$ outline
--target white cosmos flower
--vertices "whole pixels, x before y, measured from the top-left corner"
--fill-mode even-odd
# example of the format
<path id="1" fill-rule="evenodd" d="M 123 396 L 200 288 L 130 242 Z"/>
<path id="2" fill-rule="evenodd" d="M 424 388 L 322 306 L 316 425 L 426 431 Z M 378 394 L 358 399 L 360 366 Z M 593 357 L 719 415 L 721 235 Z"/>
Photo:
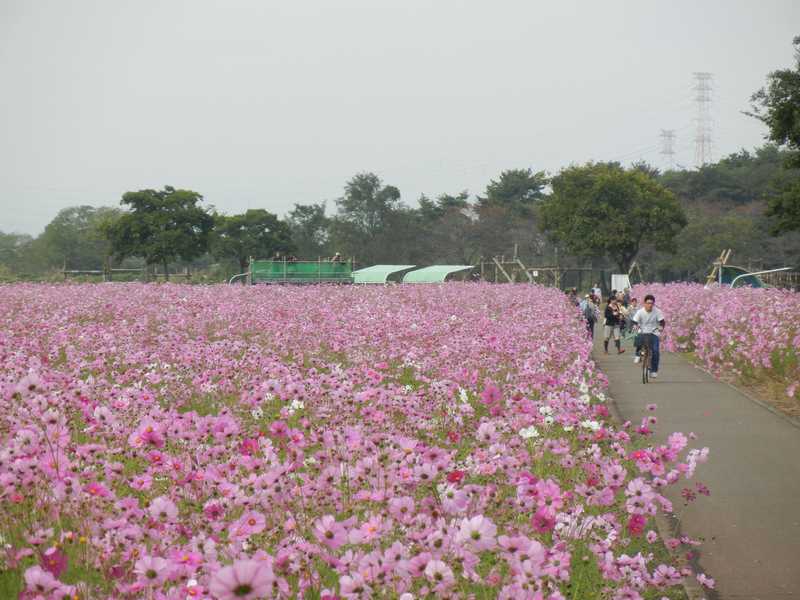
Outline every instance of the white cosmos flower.
<path id="1" fill-rule="evenodd" d="M 545 425 L 549 425 L 548 426 L 553 424 L 555 420 L 554 419 L 552 416 L 549 415 L 545 417 L 544 420 Z"/>
<path id="2" fill-rule="evenodd" d="M 537 429 L 532 425 L 530 427 L 524 428 L 519 431 L 519 435 L 524 439 L 529 439 L 538 437 L 539 433 Z"/>
<path id="3" fill-rule="evenodd" d="M 581 426 L 592 431 L 598 431 L 600 428 L 600 424 L 596 421 L 587 419 L 581 422 Z"/>

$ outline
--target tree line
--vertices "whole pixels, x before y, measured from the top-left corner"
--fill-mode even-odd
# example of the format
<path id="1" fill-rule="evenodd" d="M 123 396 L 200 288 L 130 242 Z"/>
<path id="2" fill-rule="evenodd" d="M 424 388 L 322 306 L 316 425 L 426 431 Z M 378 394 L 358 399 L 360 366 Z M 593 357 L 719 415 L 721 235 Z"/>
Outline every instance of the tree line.
<path id="1" fill-rule="evenodd" d="M 171 265 L 190 265 L 195 269 L 215 269 L 219 279 L 246 269 L 249 256 L 268 258 L 278 254 L 313 260 L 340 252 L 362 264 L 468 264 L 515 251 L 533 265 L 587 266 L 625 271 L 635 259 L 652 279 L 700 279 L 722 247 L 733 247 L 736 262 L 772 266 L 794 264 L 800 254 L 800 233 L 775 229 L 776 219 L 769 215 L 770 202 L 800 180 L 800 170 L 784 166 L 790 153 L 768 144 L 753 152 L 741 151 L 700 169 L 660 172 L 646 164 L 593 163 L 567 167 L 552 177 L 530 169 L 508 169 L 489 182 L 484 192 L 473 198 L 466 191 L 419 198 L 416 208 L 403 203 L 400 191 L 373 173 L 358 173 L 345 184 L 343 194 L 330 207 L 326 202 L 296 205 L 283 219 L 264 209 L 251 209 L 241 214 L 225 215 L 206 205 L 198 192 L 168 187 L 124 193 L 120 207 L 75 206 L 62 210 L 37 237 L 0 232 L 0 269 L 9 277 L 44 273 L 66 267 L 72 269 L 99 269 L 109 259 L 115 264 L 156 265 L 163 271 Z"/>

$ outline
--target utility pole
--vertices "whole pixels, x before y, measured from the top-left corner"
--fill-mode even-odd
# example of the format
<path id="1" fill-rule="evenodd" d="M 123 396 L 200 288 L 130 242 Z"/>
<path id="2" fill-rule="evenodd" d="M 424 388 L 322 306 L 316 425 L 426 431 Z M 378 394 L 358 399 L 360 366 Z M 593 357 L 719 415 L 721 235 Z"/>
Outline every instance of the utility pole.
<path id="1" fill-rule="evenodd" d="M 664 158 L 664 161 L 670 170 L 675 170 L 675 161 L 674 157 L 675 153 L 674 147 L 675 137 L 675 130 L 668 130 L 662 129 L 660 134 L 662 145 L 660 153 Z"/>
<path id="2" fill-rule="evenodd" d="M 695 145 L 695 162 L 697 167 L 701 167 L 712 160 L 712 122 L 710 109 L 713 78 L 713 74 L 708 72 L 694 72 L 695 83 L 694 88 L 697 107 Z"/>

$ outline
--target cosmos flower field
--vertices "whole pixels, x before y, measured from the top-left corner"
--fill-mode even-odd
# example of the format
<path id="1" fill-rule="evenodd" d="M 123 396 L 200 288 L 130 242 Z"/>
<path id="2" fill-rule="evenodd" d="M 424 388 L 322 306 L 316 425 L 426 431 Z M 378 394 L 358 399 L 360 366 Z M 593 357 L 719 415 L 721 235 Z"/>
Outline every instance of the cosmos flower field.
<path id="1" fill-rule="evenodd" d="M 559 291 L 540 287 L 461 284 L 383 287 L 242 287 L 123 284 L 54 286 L 24 284 L 0 286 L 0 598 L 254 599 L 259 598 L 582 598 L 683 598 L 682 578 L 695 576 L 679 559 L 696 541 L 661 537 L 654 516 L 674 510 L 664 491 L 672 485 L 698 496 L 708 492 L 693 476 L 708 454 L 688 433 L 673 432 L 662 446 L 653 440 L 657 411 L 630 425 L 610 418 L 604 376 L 595 368 L 582 319 Z"/>
<path id="2" fill-rule="evenodd" d="M 791 398 L 796 397 L 800 380 L 800 294 L 782 289 L 767 289 L 711 287 L 707 289 L 698 284 L 639 285 L 632 291 L 642 299 L 646 293 L 654 294 L 669 323 L 665 346 L 668 351 L 694 352 L 704 367 L 716 375 L 729 377 L 744 383 L 765 382 L 781 396 Z"/>

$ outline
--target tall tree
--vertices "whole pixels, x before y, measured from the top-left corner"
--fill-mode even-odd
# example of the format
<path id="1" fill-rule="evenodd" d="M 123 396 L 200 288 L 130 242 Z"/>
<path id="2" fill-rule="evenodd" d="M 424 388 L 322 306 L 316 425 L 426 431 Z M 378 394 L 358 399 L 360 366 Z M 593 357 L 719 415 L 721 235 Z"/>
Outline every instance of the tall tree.
<path id="1" fill-rule="evenodd" d="M 543 198 L 548 179 L 544 171 L 534 172 L 529 168 L 527 169 L 513 169 L 503 171 L 497 180 L 491 180 L 486 189 L 485 197 L 479 199 L 479 205 L 484 206 L 498 206 L 509 209 L 521 216 L 530 216 L 537 201 Z"/>
<path id="2" fill-rule="evenodd" d="M 263 209 L 249 209 L 243 214 L 227 216 L 223 215 L 216 215 L 212 247 L 212 252 L 216 258 L 231 258 L 237 261 L 242 272 L 247 269 L 250 257 L 263 258 L 271 258 L 275 252 L 285 253 L 294 250 L 289 226 L 275 215 Z"/>
<path id="3" fill-rule="evenodd" d="M 791 152 L 787 161 L 788 167 L 800 167 L 800 35 L 793 39 L 795 51 L 795 65 L 793 69 L 778 70 L 769 74 L 767 86 L 756 92 L 752 97 L 753 112 L 749 113 L 763 122 L 768 127 L 768 139 L 780 145 L 785 145 Z M 774 236 L 787 231 L 800 230 L 800 184 L 795 182 L 784 185 L 778 194 L 769 201 L 767 214 L 775 218 L 775 222 L 772 232 Z"/>
<path id="4" fill-rule="evenodd" d="M 62 209 L 45 228 L 43 233 L 37 238 L 36 244 L 49 266 L 60 266 L 64 264 L 73 269 L 100 269 L 110 252 L 110 245 L 103 235 L 104 228 L 121 214 L 120 209 L 109 207 L 93 207 L 84 205 Z"/>
<path id="5" fill-rule="evenodd" d="M 20 272 L 26 267 L 24 264 L 24 257 L 26 250 L 31 244 L 33 239 L 30 235 L 14 233 L 5 233 L 0 230 L 0 265 L 4 266 L 11 272 Z"/>
<path id="6" fill-rule="evenodd" d="M 129 256 L 141 256 L 148 265 L 161 264 L 168 278 L 168 263 L 178 258 L 189 261 L 203 255 L 208 249 L 214 222 L 212 215 L 199 205 L 203 197 L 197 192 L 165 186 L 163 190 L 145 190 L 124 193 L 121 203 L 130 209 L 106 228 L 106 234 L 111 243 L 114 255 L 119 259 Z"/>
<path id="7" fill-rule="evenodd" d="M 287 222 L 291 231 L 292 241 L 300 258 L 313 259 L 331 254 L 328 247 L 330 220 L 326 215 L 326 206 L 324 202 L 306 205 L 295 204 L 293 210 L 287 215 Z"/>
<path id="8" fill-rule="evenodd" d="M 552 181 L 552 194 L 540 205 L 541 227 L 556 241 L 564 244 L 569 251 L 582 256 L 605 255 L 613 259 L 623 272 L 627 271 L 643 243 L 650 243 L 660 250 L 671 251 L 675 249 L 675 236 L 688 223 L 684 212 L 674 195 L 644 172 L 638 169 L 625 170 L 616 163 L 591 163 L 584 166 L 572 166 L 561 171 Z"/>
<path id="9" fill-rule="evenodd" d="M 346 183 L 344 196 L 337 200 L 338 217 L 354 225 L 356 229 L 369 238 L 374 238 L 381 232 L 391 212 L 400 208 L 400 192 L 395 186 L 384 186 L 382 180 L 373 173 L 359 173 Z"/>
<path id="10" fill-rule="evenodd" d="M 410 231 L 411 215 L 407 214 L 407 209 L 400 201 L 400 192 L 396 187 L 384 184 L 378 176 L 372 173 L 359 173 L 346 183 L 344 195 L 337 200 L 337 214 L 331 223 L 331 240 L 335 250 L 350 256 L 356 256 L 367 265 L 382 260 L 390 260 L 398 254 L 397 249 L 390 245 L 397 244 L 397 232 L 391 233 L 392 227 Z"/>

